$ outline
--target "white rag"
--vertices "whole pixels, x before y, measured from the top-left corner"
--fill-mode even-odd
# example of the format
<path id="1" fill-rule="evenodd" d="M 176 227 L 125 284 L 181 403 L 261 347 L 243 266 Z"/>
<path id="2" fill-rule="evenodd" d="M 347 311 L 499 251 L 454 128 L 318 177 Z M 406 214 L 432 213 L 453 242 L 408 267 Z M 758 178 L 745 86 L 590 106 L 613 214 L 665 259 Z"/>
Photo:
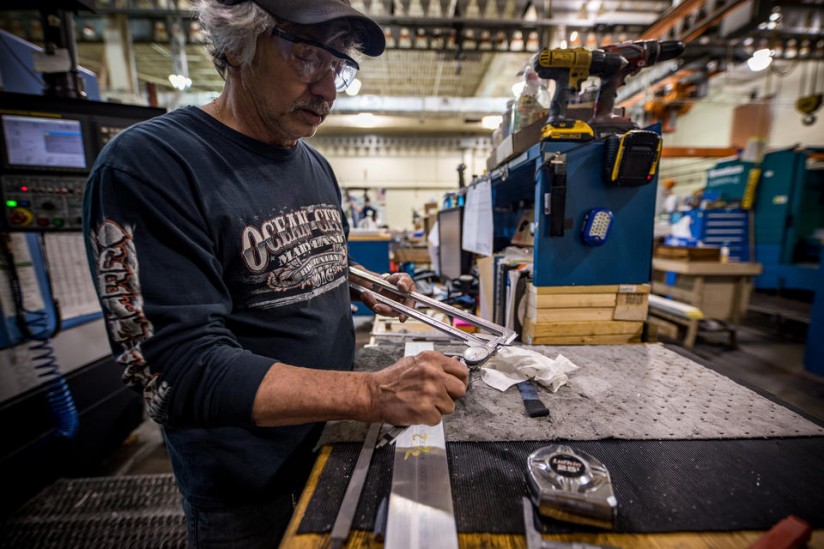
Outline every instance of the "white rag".
<path id="1" fill-rule="evenodd" d="M 490 386 L 503 392 L 513 385 L 526 380 L 531 379 L 547 388 L 553 392 L 568 382 L 568 373 L 579 368 L 560 353 L 553 359 L 522 347 L 502 347 L 482 366 L 482 380 Z"/>

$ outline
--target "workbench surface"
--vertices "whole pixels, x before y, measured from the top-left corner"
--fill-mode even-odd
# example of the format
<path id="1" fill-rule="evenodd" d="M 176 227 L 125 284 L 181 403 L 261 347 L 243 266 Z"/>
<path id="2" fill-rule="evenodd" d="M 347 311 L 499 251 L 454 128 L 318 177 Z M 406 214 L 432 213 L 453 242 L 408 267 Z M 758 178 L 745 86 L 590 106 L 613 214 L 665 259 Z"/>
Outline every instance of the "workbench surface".
<path id="1" fill-rule="evenodd" d="M 524 455 L 538 447 L 562 442 L 600 458 L 610 469 L 619 503 L 619 531 L 607 533 L 584 527 L 545 528 L 544 538 L 628 547 L 747 547 L 787 514 L 797 514 L 817 527 L 810 547 L 824 547 L 824 442 L 824 431 L 817 421 L 811 421 L 784 406 L 711 371 L 691 357 L 658 345 L 532 347 L 551 357 L 560 352 L 580 367 L 557 393 L 538 392 L 552 414 L 538 432 L 535 419 L 524 416 L 517 391 L 497 394 L 476 378 L 462 408 L 444 421 L 460 547 L 525 547 L 522 524 L 516 515 L 521 495 Z M 366 427 L 339 423 L 330 425 L 313 472 L 281 548 L 327 547 L 332 522 Z M 358 511 L 366 517 L 356 522 L 347 547 L 376 546 L 371 531 L 375 504 L 368 502 L 385 493 L 391 478 L 391 462 L 377 450 Z M 368 370 L 387 365 L 403 353 L 400 345 L 360 350 L 355 368 Z M 495 423 L 508 424 L 511 436 L 502 435 Z M 484 513 L 490 513 L 489 523 L 477 522 Z M 476 497 L 481 490 L 493 501 Z M 610 431 L 609 417 L 617 427 Z"/>

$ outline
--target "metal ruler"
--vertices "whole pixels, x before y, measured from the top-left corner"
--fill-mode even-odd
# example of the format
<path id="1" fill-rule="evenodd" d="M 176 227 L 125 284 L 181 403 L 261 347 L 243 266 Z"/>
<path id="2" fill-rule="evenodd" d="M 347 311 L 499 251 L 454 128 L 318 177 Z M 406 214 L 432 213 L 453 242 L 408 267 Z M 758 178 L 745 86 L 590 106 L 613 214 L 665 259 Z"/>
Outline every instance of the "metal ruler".
<path id="1" fill-rule="evenodd" d="M 367 434 L 338 512 L 331 534 L 331 549 L 337 549 L 343 546 L 349 535 L 353 520 L 367 476 L 372 456 L 381 427 L 381 423 L 372 423 Z"/>
<path id="2" fill-rule="evenodd" d="M 446 452 L 443 422 L 435 426 L 417 425 L 408 427 L 395 441 L 393 476 L 389 505 L 386 533 L 385 548 L 390 549 L 408 548 L 413 549 L 458 549 L 458 542 Z M 406 357 L 424 350 L 432 350 L 432 342 L 407 342 L 405 352 Z"/>

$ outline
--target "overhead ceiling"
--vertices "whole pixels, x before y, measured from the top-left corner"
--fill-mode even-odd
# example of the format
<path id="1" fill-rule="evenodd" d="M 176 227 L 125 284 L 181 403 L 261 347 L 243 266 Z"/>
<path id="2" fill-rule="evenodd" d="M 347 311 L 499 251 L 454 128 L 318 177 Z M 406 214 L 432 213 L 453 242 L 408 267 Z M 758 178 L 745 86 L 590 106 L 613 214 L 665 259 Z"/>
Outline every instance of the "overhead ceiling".
<path id="1" fill-rule="evenodd" d="M 664 0 L 356 0 L 352 6 L 373 17 L 385 30 L 388 48 L 380 58 L 364 58 L 359 76 L 363 84 L 359 95 L 404 98 L 509 98 L 519 70 L 541 47 L 580 46 L 594 49 L 605 44 L 637 39 L 682 39 L 688 44 L 680 62 L 661 70 L 661 81 L 687 68 L 691 74 L 710 65 L 714 71 L 731 60 L 740 61 L 763 44 L 773 47 L 778 55 L 824 59 L 824 26 L 821 0 L 801 0 L 775 3 L 762 0 L 683 0 L 677 4 Z M 216 95 L 223 84 L 204 49 L 201 31 L 187 3 L 174 0 L 98 0 L 95 13 L 79 11 L 75 16 L 75 35 L 79 64 L 97 73 L 104 85 L 107 81 L 105 37 L 117 19 L 130 36 L 139 83 L 153 83 L 159 91 L 172 91 L 168 78 L 176 55 L 173 36 L 181 38 L 192 86 L 188 93 Z M 37 12 L 0 12 L 0 27 L 36 44 L 43 41 Z M 477 118 L 483 112 L 467 112 L 465 104 L 454 102 L 443 111 Z M 374 110 L 409 117 L 410 113 L 387 107 L 396 103 L 384 102 Z M 342 95 L 337 103 L 345 113 L 348 98 Z"/>

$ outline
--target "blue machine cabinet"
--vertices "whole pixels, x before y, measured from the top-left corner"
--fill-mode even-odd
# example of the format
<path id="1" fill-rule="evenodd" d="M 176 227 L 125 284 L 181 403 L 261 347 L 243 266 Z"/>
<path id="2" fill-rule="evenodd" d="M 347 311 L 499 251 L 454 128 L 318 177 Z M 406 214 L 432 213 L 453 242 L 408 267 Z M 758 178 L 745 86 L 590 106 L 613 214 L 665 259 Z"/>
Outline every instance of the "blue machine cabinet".
<path id="1" fill-rule="evenodd" d="M 602 175 L 604 150 L 603 142 L 594 142 L 583 145 L 576 143 L 546 143 L 539 144 L 543 155 L 539 162 L 556 152 L 567 153 L 567 186 L 563 212 L 552 211 L 546 207 L 557 184 L 556 178 L 550 170 L 538 169 L 535 191 L 535 211 L 536 233 L 534 249 L 534 284 L 539 286 L 641 284 L 650 282 L 657 175 L 646 185 L 623 187 L 606 184 Z M 589 212 L 597 208 L 603 208 L 612 212 L 612 220 L 606 240 L 600 245 L 588 245 L 582 235 L 582 228 Z M 563 215 L 563 236 L 551 236 L 552 217 Z"/>
<path id="2" fill-rule="evenodd" d="M 492 174 L 495 232 L 496 240 L 505 237 L 515 216 L 505 206 L 522 200 L 534 203 L 535 235 L 533 253 L 533 283 L 537 286 L 642 284 L 650 282 L 657 174 L 645 185 L 624 187 L 606 184 L 602 174 L 604 151 L 604 142 L 543 142 L 535 145 L 523 154 Z M 612 213 L 612 220 L 606 240 L 596 245 L 587 244 L 581 232 L 590 211 L 602 208 Z M 565 153 L 567 174 L 563 211 L 552 212 L 550 206 L 552 193 L 559 191 L 558 182 L 552 172 L 541 167 L 555 153 Z M 552 236 L 553 215 L 562 217 L 563 235 Z"/>
<path id="3" fill-rule="evenodd" d="M 812 373 L 819 375 L 824 375 L 824 337 L 821 336 L 824 334 L 824 276 L 819 276 L 817 279 L 806 343 L 804 359 L 805 368 Z M 819 271 L 824 273 L 824 246 L 822 246 L 820 257 Z"/>
<path id="4" fill-rule="evenodd" d="M 348 245 L 351 259 L 365 268 L 377 273 L 382 273 L 389 272 L 390 268 L 389 253 L 389 236 L 363 236 L 350 234 Z M 357 302 L 356 305 L 358 309 L 355 315 L 374 315 L 374 313 L 361 303 Z"/>

